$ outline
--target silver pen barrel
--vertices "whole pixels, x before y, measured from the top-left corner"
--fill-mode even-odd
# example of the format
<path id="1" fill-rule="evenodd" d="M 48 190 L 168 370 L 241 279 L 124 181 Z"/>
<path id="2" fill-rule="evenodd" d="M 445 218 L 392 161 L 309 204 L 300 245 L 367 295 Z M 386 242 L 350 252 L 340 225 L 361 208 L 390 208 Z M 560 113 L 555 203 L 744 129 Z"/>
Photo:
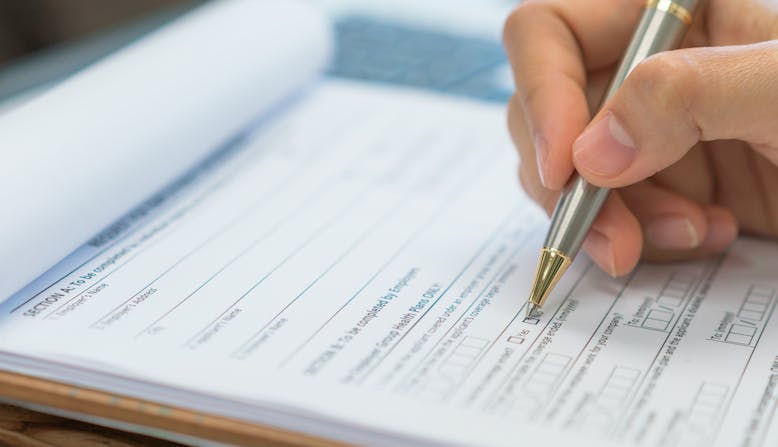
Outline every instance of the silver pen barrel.
<path id="1" fill-rule="evenodd" d="M 542 249 L 536 277 L 530 296 L 527 314 L 531 314 L 533 309 L 541 307 L 551 291 L 579 251 L 610 190 L 592 185 L 575 173 L 562 193 L 552 216 L 551 225 Z M 678 48 L 692 20 L 692 16 L 699 0 L 648 0 L 638 25 L 627 48 L 624 56 L 602 100 L 598 110 L 614 95 L 627 77 L 639 63 L 653 54 Z"/>
<path id="2" fill-rule="evenodd" d="M 673 1 L 650 1 L 647 6 L 619 67 L 614 76 L 606 92 L 598 109 L 614 95 L 630 73 L 639 63 L 653 54 L 678 48 L 691 21 L 691 11 L 696 6 L 697 0 Z M 607 197 L 609 190 L 591 185 L 576 173 L 561 196 L 552 218 L 552 224 L 543 246 L 557 249 L 573 260 L 577 254 L 594 220 Z M 679 6 L 686 13 L 680 12 Z M 686 21 L 679 17 L 687 17 Z"/>

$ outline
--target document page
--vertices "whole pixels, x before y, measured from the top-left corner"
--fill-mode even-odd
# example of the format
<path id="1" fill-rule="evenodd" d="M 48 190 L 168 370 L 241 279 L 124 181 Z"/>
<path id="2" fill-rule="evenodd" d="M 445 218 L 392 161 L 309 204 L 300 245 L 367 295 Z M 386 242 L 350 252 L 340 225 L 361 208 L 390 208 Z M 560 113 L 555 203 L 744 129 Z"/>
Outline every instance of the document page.
<path id="1" fill-rule="evenodd" d="M 502 107 L 404 90 L 328 81 L 236 143 L 226 156 L 216 157 L 95 238 L 0 307 L 0 358 L 6 368 L 232 416 L 343 440 L 378 445 L 506 445 L 573 440 L 579 445 L 750 446 L 778 444 L 778 327 L 774 315 L 778 290 L 777 243 L 742 238 L 724 255 L 691 263 L 640 266 L 627 277 L 612 279 L 581 254 L 536 318 L 524 319 L 524 307 L 548 221 L 517 187 L 515 153 L 506 134 Z"/>

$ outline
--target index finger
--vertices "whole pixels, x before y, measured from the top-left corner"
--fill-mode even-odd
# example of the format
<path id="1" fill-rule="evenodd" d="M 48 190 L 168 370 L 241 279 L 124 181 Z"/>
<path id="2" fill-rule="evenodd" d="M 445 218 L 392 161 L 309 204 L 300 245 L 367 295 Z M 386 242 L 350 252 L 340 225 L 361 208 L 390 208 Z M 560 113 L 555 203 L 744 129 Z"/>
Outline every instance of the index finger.
<path id="1" fill-rule="evenodd" d="M 516 84 L 516 92 L 527 120 L 527 125 L 537 153 L 538 167 L 545 187 L 560 190 L 567 181 L 573 170 L 571 150 L 572 144 L 591 119 L 586 96 L 587 69 L 595 70 L 615 63 L 626 45 L 630 32 L 638 18 L 644 0 L 566 0 L 534 1 L 530 0 L 517 8 L 506 22 L 504 34 L 505 47 L 512 66 Z"/>

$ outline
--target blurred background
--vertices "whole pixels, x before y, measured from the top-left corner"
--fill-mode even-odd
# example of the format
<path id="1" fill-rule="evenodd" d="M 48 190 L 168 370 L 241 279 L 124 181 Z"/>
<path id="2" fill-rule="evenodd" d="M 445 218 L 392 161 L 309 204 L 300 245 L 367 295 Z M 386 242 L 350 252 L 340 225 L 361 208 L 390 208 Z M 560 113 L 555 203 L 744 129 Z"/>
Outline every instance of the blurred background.
<path id="1" fill-rule="evenodd" d="M 500 44 L 502 22 L 519 0 L 302 0 L 320 5 L 331 17 L 337 38 L 337 52 L 328 74 L 334 76 L 412 86 L 492 101 L 506 101 L 512 85 Z M 6 108 L 16 100 L 35 93 L 145 35 L 207 0 L 0 0 L 0 100 Z"/>
<path id="2" fill-rule="evenodd" d="M 1 0 L 0 5 L 0 64 L 7 64 L 27 54 L 45 49 L 65 42 L 69 42 L 102 32 L 128 23 L 148 15 L 192 4 L 193 0 L 115 0 L 111 1 L 91 0 Z"/>
<path id="3" fill-rule="evenodd" d="M 55 45 L 98 33 L 137 19 L 143 16 L 174 7 L 180 7 L 193 1 L 181 0 L 118 0 L 112 1 L 90 0 L 71 0 L 67 1 L 47 0 L 1 0 L 0 5 L 0 64 L 6 64 L 27 54 L 45 49 Z"/>

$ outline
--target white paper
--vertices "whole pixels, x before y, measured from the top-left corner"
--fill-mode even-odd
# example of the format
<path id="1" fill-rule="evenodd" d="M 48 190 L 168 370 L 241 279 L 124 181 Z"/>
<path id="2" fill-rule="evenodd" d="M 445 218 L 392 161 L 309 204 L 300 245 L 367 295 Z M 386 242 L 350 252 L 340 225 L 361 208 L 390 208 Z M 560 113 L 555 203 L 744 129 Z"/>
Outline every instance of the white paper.
<path id="1" fill-rule="evenodd" d="M 315 9 L 293 1 L 228 0 L 206 5 L 80 73 L 0 119 L 0 202 L 4 210 L 0 225 L 0 300 L 15 292 L 116 219 L 184 173 L 197 162 L 238 134 L 251 121 L 315 76 L 329 57 L 331 39 L 326 21 Z"/>
<path id="2" fill-rule="evenodd" d="M 774 264 L 778 251 L 776 243 L 742 239 L 724 257 L 667 266 L 642 265 L 629 277 L 612 280 L 581 256 L 558 286 L 539 320 L 523 320 L 525 300 L 547 221 L 516 187 L 515 160 L 500 107 L 412 92 L 328 82 L 252 134 L 233 158 L 217 164 L 153 209 L 133 230 L 110 236 L 101 247 L 83 246 L 45 277 L 0 306 L 0 356 L 5 368 L 366 445 L 594 445 L 692 446 L 775 445 L 778 440 L 774 419 L 778 378 L 778 326 L 774 319 L 778 287 Z"/>

